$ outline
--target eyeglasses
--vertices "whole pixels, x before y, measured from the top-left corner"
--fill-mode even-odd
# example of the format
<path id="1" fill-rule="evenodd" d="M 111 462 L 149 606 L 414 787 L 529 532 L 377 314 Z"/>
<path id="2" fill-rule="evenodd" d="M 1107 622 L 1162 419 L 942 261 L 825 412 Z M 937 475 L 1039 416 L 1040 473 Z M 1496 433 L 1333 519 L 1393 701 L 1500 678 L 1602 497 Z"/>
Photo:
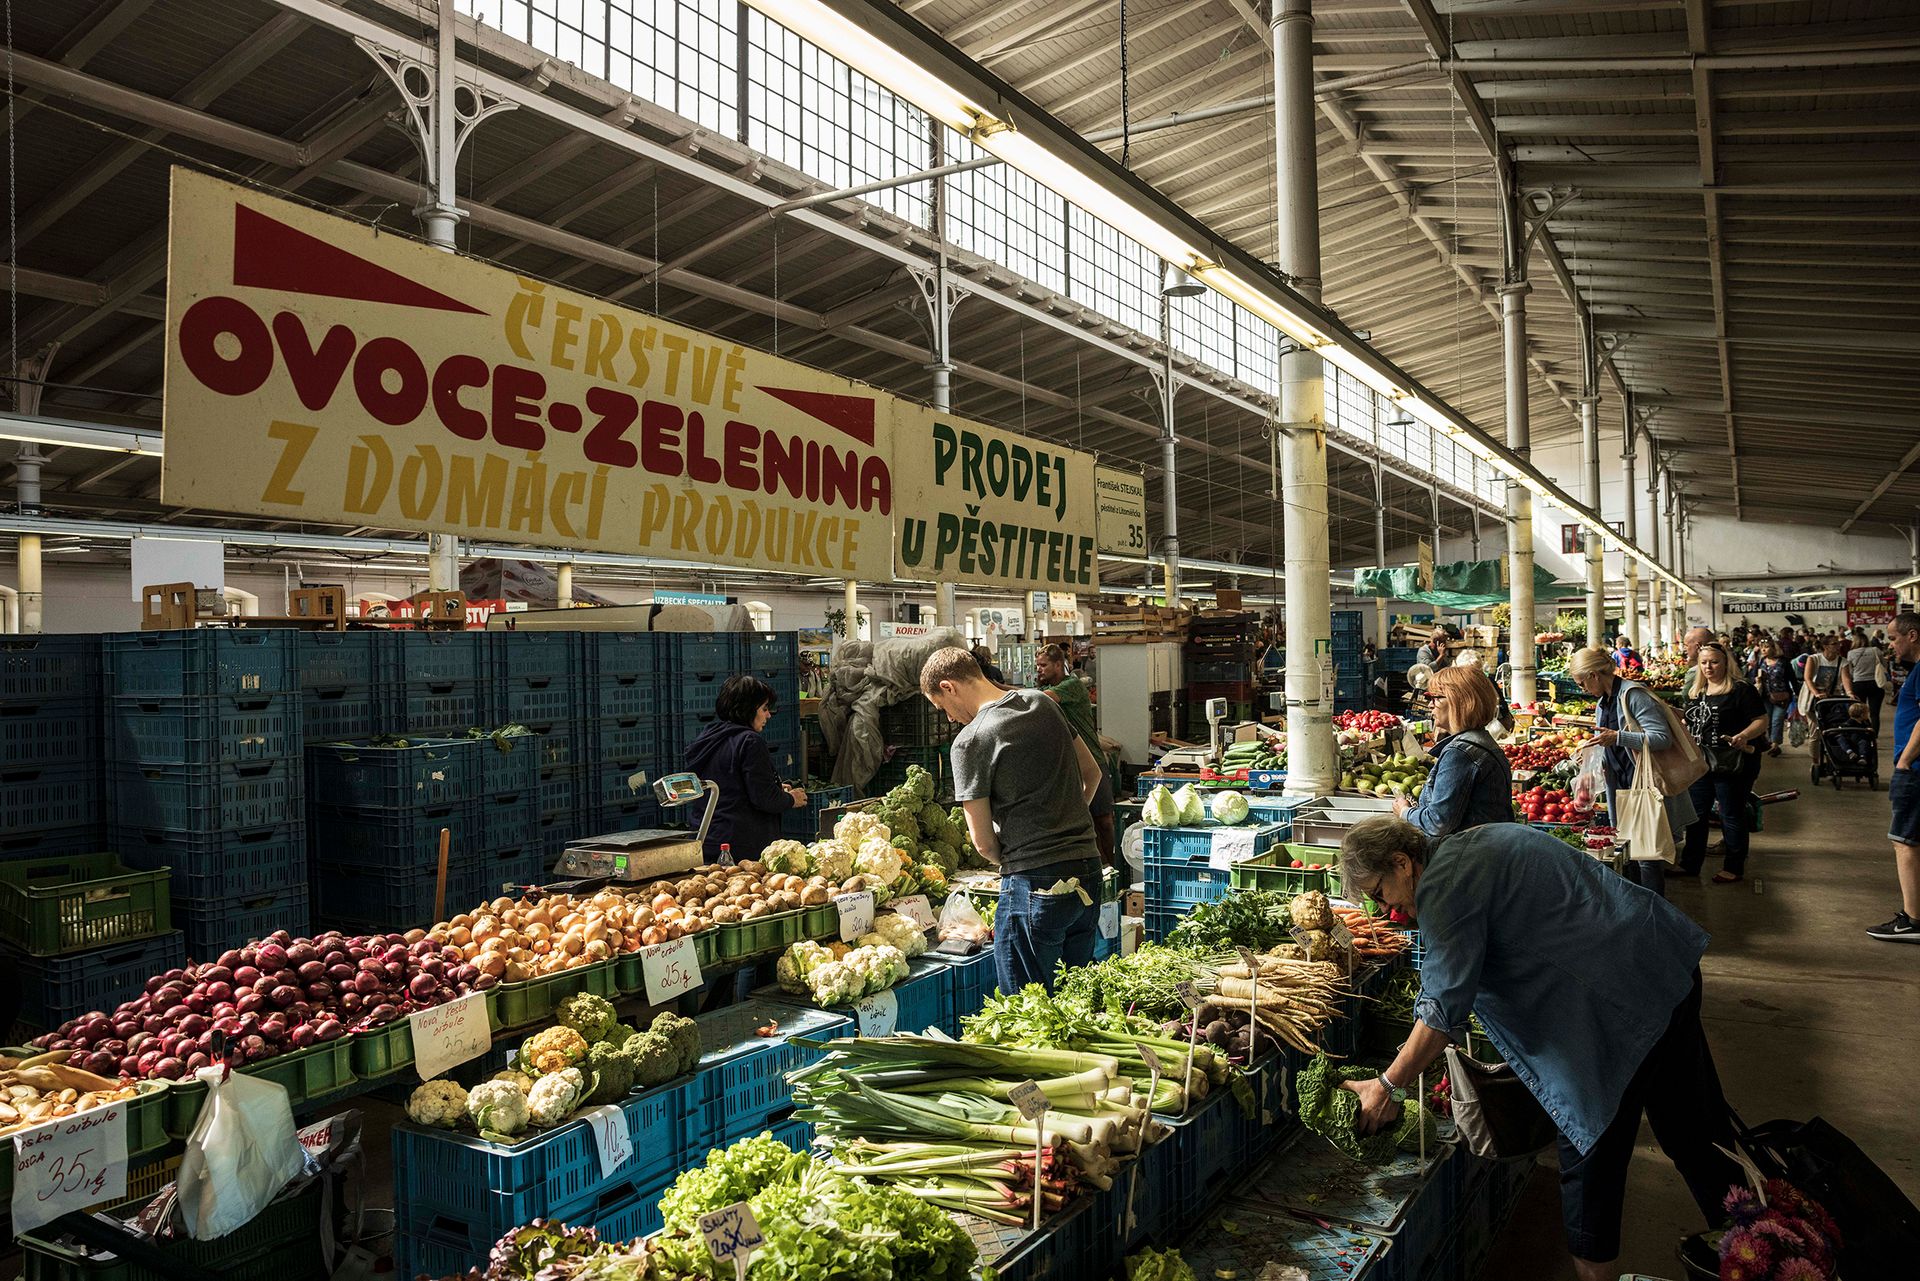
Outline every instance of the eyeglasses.
<path id="1" fill-rule="evenodd" d="M 1380 877 L 1372 888 L 1363 893 L 1363 898 L 1373 900 L 1377 902 L 1381 900 L 1381 893 L 1385 881 L 1392 873 Z"/>

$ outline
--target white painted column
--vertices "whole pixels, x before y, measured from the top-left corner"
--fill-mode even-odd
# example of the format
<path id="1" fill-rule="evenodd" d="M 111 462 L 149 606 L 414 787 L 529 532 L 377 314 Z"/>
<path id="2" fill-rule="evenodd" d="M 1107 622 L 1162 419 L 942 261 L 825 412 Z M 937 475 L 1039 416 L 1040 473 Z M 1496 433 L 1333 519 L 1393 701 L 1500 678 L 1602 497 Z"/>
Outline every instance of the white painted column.
<path id="1" fill-rule="evenodd" d="M 448 253 L 456 249 L 455 232 L 460 215 L 456 201 L 457 160 L 455 98 L 456 37 L 454 0 L 438 0 L 434 109 L 431 116 L 434 192 L 432 202 L 416 211 L 421 218 L 427 243 Z M 454 534 L 430 532 L 428 539 L 429 587 L 436 592 L 459 590 L 458 540 Z"/>
<path id="2" fill-rule="evenodd" d="M 1629 545 L 1638 546 L 1637 497 L 1635 483 L 1636 449 L 1634 439 L 1631 400 L 1626 398 L 1623 402 L 1623 423 L 1622 452 L 1625 536 Z M 1645 646 L 1647 639 L 1640 614 L 1640 585 L 1639 562 L 1635 557 L 1627 555 L 1623 557 L 1625 583 L 1625 598 L 1622 612 L 1624 629 L 1637 646 Z"/>
<path id="3" fill-rule="evenodd" d="M 1164 594 L 1167 607 L 1172 608 L 1180 605 L 1179 530 L 1177 495 L 1177 444 L 1175 430 L 1174 400 L 1176 391 L 1172 363 L 1171 313 L 1172 299 L 1163 287 L 1160 303 L 1160 334 L 1162 345 L 1162 364 L 1158 385 L 1161 414 L 1161 440 L 1163 483 L 1162 555 L 1164 564 Z"/>
<path id="4" fill-rule="evenodd" d="M 851 641 L 858 640 L 858 604 L 857 581 L 852 579 L 844 580 L 844 602 L 843 606 L 846 616 L 846 640 Z"/>
<path id="5" fill-rule="evenodd" d="M 570 563 L 562 563 L 558 566 L 556 576 L 557 580 L 556 603 L 559 608 L 569 608 L 573 605 L 574 595 L 574 566 Z"/>
<path id="6" fill-rule="evenodd" d="M 1523 705 L 1537 701 L 1536 668 L 1532 492 L 1517 481 L 1508 481 L 1507 522 L 1511 612 L 1511 699 Z M 1532 286 L 1522 280 L 1500 286 L 1503 322 L 1504 382 L 1507 446 L 1523 459 L 1529 457 L 1530 429 L 1526 352 L 1526 296 Z"/>
<path id="7" fill-rule="evenodd" d="M 1374 513 L 1376 564 L 1383 570 L 1386 566 L 1385 501 L 1384 492 L 1384 468 L 1377 460 L 1373 470 L 1376 495 L 1376 508 Z M 1388 598 L 1378 596 L 1375 603 L 1375 644 L 1383 648 L 1389 645 Z M 1377 429 L 1374 438 L 1378 440 Z"/>
<path id="8" fill-rule="evenodd" d="M 44 589 L 41 535 L 23 532 L 17 539 L 17 554 L 20 633 L 37 634 L 44 631 Z M 37 445 L 29 443 L 20 445 L 16 458 L 17 499 L 20 513 L 26 516 L 39 516 L 41 499 L 41 466 L 44 459 Z M 37 400 L 38 386 L 34 386 L 33 391 Z"/>
<path id="9" fill-rule="evenodd" d="M 1338 780 L 1338 751 L 1331 720 L 1331 603 L 1325 417 L 1325 369 L 1321 355 L 1298 348 L 1281 357 L 1283 550 L 1285 571 L 1286 690 L 1290 784 L 1293 790 L 1320 793 L 1331 789 Z M 1309 0 L 1274 0 L 1272 26 L 1275 67 L 1277 225 L 1280 267 L 1299 292 L 1317 305 L 1321 295 L 1321 259 L 1312 46 L 1314 21 Z"/>

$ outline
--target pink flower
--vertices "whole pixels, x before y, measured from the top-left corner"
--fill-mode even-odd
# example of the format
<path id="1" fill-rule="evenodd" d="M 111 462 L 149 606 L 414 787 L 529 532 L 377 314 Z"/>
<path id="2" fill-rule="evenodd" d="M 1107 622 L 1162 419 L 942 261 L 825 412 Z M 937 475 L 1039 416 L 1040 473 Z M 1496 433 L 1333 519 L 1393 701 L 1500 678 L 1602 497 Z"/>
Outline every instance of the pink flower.
<path id="1" fill-rule="evenodd" d="M 1829 1281 L 1828 1273 L 1810 1259 L 1794 1258 L 1783 1262 L 1775 1272 L 1773 1281 Z"/>
<path id="2" fill-rule="evenodd" d="M 1758 1202 L 1752 1189 L 1743 1184 L 1729 1189 L 1723 1201 L 1724 1209 L 1736 1218 L 1751 1217 L 1751 1213 L 1759 1208 Z M 1749 1212 L 1743 1217 L 1743 1211 Z"/>
<path id="3" fill-rule="evenodd" d="M 1723 1237 L 1721 1245 L 1721 1281 L 1742 1281 L 1746 1278 L 1763 1277 L 1774 1263 L 1774 1251 L 1771 1243 L 1756 1235 L 1750 1227 L 1732 1229 Z M 1729 1271 L 1729 1264 L 1735 1265 L 1734 1270 Z"/>

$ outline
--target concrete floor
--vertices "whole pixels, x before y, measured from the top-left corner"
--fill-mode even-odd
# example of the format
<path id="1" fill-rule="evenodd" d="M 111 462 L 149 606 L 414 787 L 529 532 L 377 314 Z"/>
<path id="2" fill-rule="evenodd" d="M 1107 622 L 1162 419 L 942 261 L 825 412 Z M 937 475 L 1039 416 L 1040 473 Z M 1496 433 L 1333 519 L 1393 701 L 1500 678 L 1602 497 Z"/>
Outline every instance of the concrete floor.
<path id="1" fill-rule="evenodd" d="M 1766 807 L 1763 831 L 1753 836 L 1745 883 L 1727 886 L 1710 884 L 1720 861 L 1710 857 L 1702 880 L 1669 882 L 1669 897 L 1714 936 L 1703 962 L 1705 1024 L 1728 1099 L 1748 1124 L 1821 1115 L 1855 1140 L 1916 1202 L 1920 1202 L 1920 1105 L 1915 1104 L 1915 1064 L 1920 1062 L 1920 946 L 1875 942 L 1862 931 L 1889 918 L 1900 906 L 1889 844 L 1885 773 L 1893 762 L 1889 712 L 1881 742 L 1882 786 L 1871 793 L 1860 783 L 1811 785 L 1806 754 L 1790 750 L 1765 763 L 1756 792 L 1799 788 L 1799 799 Z M 1677 1240 L 1703 1226 L 1684 1185 L 1644 1125 L 1630 1174 L 1620 1271 L 1671 1279 L 1683 1275 L 1673 1254 Z M 1489 1259 L 1484 1281 L 1568 1281 L 1575 1276 L 1561 1234 L 1556 1170 L 1547 1156 Z"/>

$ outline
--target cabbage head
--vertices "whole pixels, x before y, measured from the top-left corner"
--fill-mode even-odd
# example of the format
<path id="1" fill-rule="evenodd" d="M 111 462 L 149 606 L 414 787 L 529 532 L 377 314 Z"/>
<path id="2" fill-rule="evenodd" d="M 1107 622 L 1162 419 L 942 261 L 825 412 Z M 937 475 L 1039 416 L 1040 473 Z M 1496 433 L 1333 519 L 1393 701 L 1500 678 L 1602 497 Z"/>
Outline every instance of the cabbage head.
<path id="1" fill-rule="evenodd" d="M 1200 792 L 1190 784 L 1182 787 L 1174 796 L 1178 814 L 1178 824 L 1182 826 L 1194 826 L 1203 825 L 1207 819 L 1207 811 L 1206 800 Z"/>
<path id="2" fill-rule="evenodd" d="M 1170 827 L 1180 825 L 1179 806 L 1171 790 L 1164 785 L 1157 785 L 1151 789 L 1142 806 L 1142 821 L 1149 826 L 1160 827 Z"/>
<path id="3" fill-rule="evenodd" d="M 1210 806 L 1212 818 L 1220 824 L 1237 825 L 1247 821 L 1250 811 L 1249 803 L 1242 793 L 1234 789 L 1224 789 L 1214 794 Z"/>

